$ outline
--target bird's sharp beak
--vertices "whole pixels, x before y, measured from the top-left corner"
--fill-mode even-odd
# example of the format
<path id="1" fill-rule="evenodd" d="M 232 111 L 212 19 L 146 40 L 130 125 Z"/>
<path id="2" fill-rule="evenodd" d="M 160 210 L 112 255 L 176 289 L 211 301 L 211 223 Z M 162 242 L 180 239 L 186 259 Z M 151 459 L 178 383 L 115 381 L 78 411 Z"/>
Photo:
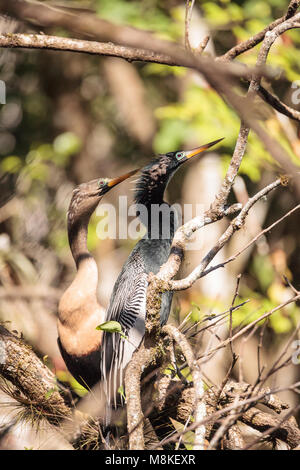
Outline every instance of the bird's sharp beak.
<path id="1" fill-rule="evenodd" d="M 221 139 L 216 140 L 207 144 L 201 146 L 190 151 L 187 151 L 185 152 L 187 160 L 188 159 L 198 155 L 204 151 L 208 149 L 218 143 L 224 139 L 225 138 L 221 138 Z"/>
<path id="2" fill-rule="evenodd" d="M 140 170 L 138 169 L 136 169 L 132 171 L 122 175 L 116 178 L 110 180 L 107 184 L 107 185 L 109 188 L 113 187 L 118 184 L 132 176 Z"/>

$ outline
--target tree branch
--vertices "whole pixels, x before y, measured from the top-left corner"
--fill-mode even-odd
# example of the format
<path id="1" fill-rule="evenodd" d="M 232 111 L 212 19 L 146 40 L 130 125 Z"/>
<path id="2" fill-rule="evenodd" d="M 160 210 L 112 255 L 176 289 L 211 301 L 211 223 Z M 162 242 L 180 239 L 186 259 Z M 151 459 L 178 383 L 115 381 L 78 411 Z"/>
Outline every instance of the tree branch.
<path id="1" fill-rule="evenodd" d="M 7 34 L 0 34 L 0 47 L 9 48 L 44 49 L 59 51 L 65 51 L 90 54 L 103 56 L 118 57 L 131 61 L 139 61 L 163 64 L 173 66 L 178 65 L 172 58 L 166 55 L 157 53 L 144 49 L 118 45 L 111 43 L 91 41 L 87 40 L 37 34 L 5 33 Z"/>
<path id="2" fill-rule="evenodd" d="M 263 41 L 267 32 L 271 31 L 285 21 L 290 18 L 294 16 L 300 4 L 300 1 L 296 0 L 292 0 L 289 4 L 287 12 L 284 16 L 276 20 L 269 25 L 261 31 L 245 41 L 240 43 L 236 46 L 231 49 L 226 53 L 222 56 L 219 57 L 219 60 L 232 60 L 239 55 L 251 49 L 261 42 Z"/>
<path id="3" fill-rule="evenodd" d="M 300 111 L 298 111 L 288 106 L 284 103 L 280 101 L 277 97 L 273 95 L 263 87 L 260 84 L 258 91 L 258 92 L 262 98 L 276 110 L 282 114 L 283 114 L 292 119 L 298 121 L 300 121 Z"/>
<path id="4" fill-rule="evenodd" d="M 204 385 L 201 372 L 199 366 L 196 361 L 191 347 L 186 338 L 178 329 L 171 325 L 165 325 L 162 329 L 162 334 L 166 334 L 176 342 L 182 351 L 186 359 L 193 378 L 193 384 L 195 396 L 194 415 L 195 422 L 199 422 L 205 418 L 206 414 L 206 408 L 204 400 Z M 205 426 L 200 426 L 195 429 L 195 440 L 193 450 L 204 450 L 205 430 Z"/>
<path id="5" fill-rule="evenodd" d="M 71 414 L 71 410 L 66 404 L 58 389 L 55 376 L 50 370 L 35 354 L 29 346 L 25 345 L 23 341 L 11 333 L 4 327 L 0 325 L 0 375 L 11 382 L 24 395 L 17 397 L 19 401 L 38 413 L 52 423 L 57 423 Z"/>
<path id="6" fill-rule="evenodd" d="M 185 279 L 172 281 L 172 280 L 165 282 L 164 287 L 167 290 L 171 290 L 173 291 L 186 289 L 192 286 L 195 281 L 199 279 L 208 265 L 216 255 L 232 237 L 234 233 L 242 228 L 245 223 L 248 214 L 250 210 L 256 202 L 264 197 L 273 190 L 282 184 L 282 179 L 278 179 L 257 193 L 256 195 L 249 199 L 237 217 L 233 220 L 214 246 L 201 261 L 200 265 L 195 268 L 190 275 L 188 275 Z"/>

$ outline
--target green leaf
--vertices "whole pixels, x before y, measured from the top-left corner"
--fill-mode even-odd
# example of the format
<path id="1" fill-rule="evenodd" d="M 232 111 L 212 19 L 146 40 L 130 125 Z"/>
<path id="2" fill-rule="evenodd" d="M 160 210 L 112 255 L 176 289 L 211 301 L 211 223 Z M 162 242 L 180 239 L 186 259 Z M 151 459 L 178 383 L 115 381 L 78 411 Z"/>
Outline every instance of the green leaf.
<path id="1" fill-rule="evenodd" d="M 116 321 L 108 321 L 101 324 L 96 327 L 96 330 L 100 330 L 105 331 L 112 333 L 118 333 L 122 334 L 122 328 L 120 323 Z"/>
<path id="2" fill-rule="evenodd" d="M 193 447 L 195 436 L 194 432 L 190 431 L 187 431 L 183 436 L 182 441 L 184 445 L 187 450 L 191 450 L 194 448 Z M 174 419 L 170 418 L 172 424 L 177 432 L 181 432 L 180 433 L 184 431 L 184 425 Z"/>
<path id="3" fill-rule="evenodd" d="M 124 388 L 125 387 L 121 386 L 118 388 L 118 392 L 124 400 L 126 403 L 126 398 Z"/>
<path id="4" fill-rule="evenodd" d="M 119 323 L 115 321 L 108 321 L 101 324 L 96 327 L 96 330 L 100 330 L 105 331 L 112 333 L 119 333 L 122 338 L 126 340 L 129 339 L 125 335 L 120 324 L 121 323 Z"/>

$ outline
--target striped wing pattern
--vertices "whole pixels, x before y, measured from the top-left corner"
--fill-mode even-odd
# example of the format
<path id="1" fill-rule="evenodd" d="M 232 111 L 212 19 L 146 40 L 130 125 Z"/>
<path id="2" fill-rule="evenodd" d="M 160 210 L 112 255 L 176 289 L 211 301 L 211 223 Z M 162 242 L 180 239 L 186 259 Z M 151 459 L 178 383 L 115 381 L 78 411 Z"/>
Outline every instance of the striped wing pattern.
<path id="1" fill-rule="evenodd" d="M 116 404 L 122 404 L 122 399 L 118 392 L 119 387 L 123 384 L 124 376 L 124 371 L 134 352 L 138 347 L 144 335 L 145 329 L 147 276 L 141 263 L 137 263 L 131 271 L 130 276 L 126 269 L 122 270 L 114 291 L 112 297 L 114 301 L 110 306 L 108 312 L 107 321 L 113 320 L 119 322 L 127 339 L 122 338 L 118 333 L 108 333 L 104 332 L 102 350 L 101 373 L 104 383 L 108 405 L 118 406 Z"/>
<path id="2" fill-rule="evenodd" d="M 118 321 L 121 325 L 127 339 L 122 338 L 118 333 L 112 333 L 104 332 L 101 354 L 101 375 L 107 400 L 106 421 L 107 426 L 111 420 L 111 406 L 123 405 L 122 397 L 118 392 L 119 387 L 123 384 L 125 368 L 131 359 L 134 352 L 140 344 L 144 336 L 145 330 L 147 279 L 149 272 L 158 272 L 161 264 L 167 260 L 170 248 L 171 240 L 156 240 L 142 239 L 138 243 L 127 260 L 115 284 L 106 317 L 106 321 Z M 162 324 L 166 322 L 169 315 L 173 294 L 169 292 L 162 295 L 162 302 L 160 315 Z"/>

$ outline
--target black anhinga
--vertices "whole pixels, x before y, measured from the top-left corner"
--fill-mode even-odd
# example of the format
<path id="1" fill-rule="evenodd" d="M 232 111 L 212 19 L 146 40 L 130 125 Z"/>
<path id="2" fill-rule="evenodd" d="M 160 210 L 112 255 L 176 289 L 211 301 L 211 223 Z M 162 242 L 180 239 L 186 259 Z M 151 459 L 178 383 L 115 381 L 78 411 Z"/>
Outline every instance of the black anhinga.
<path id="1" fill-rule="evenodd" d="M 87 248 L 88 225 L 90 218 L 103 196 L 116 185 L 133 175 L 137 169 L 114 179 L 102 178 L 93 180 L 87 183 L 83 183 L 74 189 L 69 207 L 67 220 L 68 228 L 69 245 L 76 265 L 77 271 L 75 278 L 63 295 L 60 301 L 58 311 L 58 344 L 63 358 L 69 371 L 81 385 L 87 388 L 91 387 L 100 380 L 100 355 L 99 351 L 103 333 L 95 328 L 104 321 L 105 312 L 97 300 L 98 273 L 97 264 Z"/>
<path id="2" fill-rule="evenodd" d="M 106 391 L 107 409 L 107 425 L 110 420 L 110 407 L 112 406 L 116 408 L 118 404 L 123 404 L 119 388 L 123 385 L 124 371 L 134 352 L 139 345 L 144 335 L 145 328 L 147 278 L 150 272 L 157 273 L 162 265 L 167 261 L 173 237 L 177 227 L 176 216 L 172 210 L 167 221 L 162 217 L 156 220 L 154 228 L 151 222 L 151 212 L 155 205 L 168 204 L 163 201 L 164 192 L 171 177 L 182 164 L 197 155 L 221 141 L 220 139 L 189 151 L 180 151 L 167 153 L 152 161 L 142 169 L 136 186 L 135 199 L 136 204 L 142 204 L 146 211 L 138 211 L 141 221 L 146 225 L 147 231 L 146 235 L 138 242 L 125 263 L 114 287 L 105 321 L 116 321 L 120 323 L 127 339 L 116 333 L 104 333 L 101 349 L 101 377 Z M 169 316 L 173 293 L 163 293 L 160 314 L 161 324 L 165 324 Z M 156 236 L 153 238 L 153 228 Z"/>

